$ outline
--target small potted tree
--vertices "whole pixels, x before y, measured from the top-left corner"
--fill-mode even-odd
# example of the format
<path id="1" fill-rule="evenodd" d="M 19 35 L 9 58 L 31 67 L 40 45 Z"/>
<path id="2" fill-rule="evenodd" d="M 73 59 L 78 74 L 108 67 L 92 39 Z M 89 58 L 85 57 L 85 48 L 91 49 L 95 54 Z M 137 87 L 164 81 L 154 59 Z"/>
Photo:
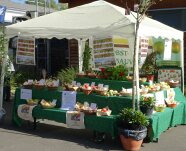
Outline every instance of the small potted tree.
<path id="1" fill-rule="evenodd" d="M 134 110 L 130 108 L 125 108 L 123 109 L 122 109 L 119 115 L 119 128 L 120 138 L 122 145 L 123 146 L 125 150 L 134 151 L 136 151 L 140 149 L 142 143 L 144 138 L 146 137 L 147 133 L 147 127 L 149 123 L 148 118 L 140 111 Z"/>
<path id="2" fill-rule="evenodd" d="M 148 116 L 151 116 L 155 105 L 155 100 L 154 96 L 141 96 L 140 101 L 139 103 L 141 112 Z"/>
<path id="3" fill-rule="evenodd" d="M 144 63 L 142 66 L 141 70 L 145 75 L 146 77 L 147 75 L 147 81 L 154 81 L 154 73 L 156 70 L 156 52 L 151 52 L 153 53 L 148 54 Z"/>

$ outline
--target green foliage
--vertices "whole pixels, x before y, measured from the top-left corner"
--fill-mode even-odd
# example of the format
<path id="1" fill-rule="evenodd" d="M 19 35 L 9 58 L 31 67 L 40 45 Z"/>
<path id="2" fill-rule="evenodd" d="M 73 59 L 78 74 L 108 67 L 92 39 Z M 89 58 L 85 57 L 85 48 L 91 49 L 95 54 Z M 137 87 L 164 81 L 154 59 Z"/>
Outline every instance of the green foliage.
<path id="1" fill-rule="evenodd" d="M 11 82 L 10 80 L 11 84 L 11 86 L 16 87 L 20 87 L 23 83 L 29 79 L 36 79 L 36 75 L 32 72 L 26 71 L 18 71 L 18 72 L 14 74 L 11 78 Z"/>
<path id="2" fill-rule="evenodd" d="M 63 69 L 62 70 L 58 72 L 57 78 L 62 82 L 62 86 L 67 83 L 72 83 L 72 81 L 76 78 L 77 70 L 78 72 L 77 68 L 71 67 L 67 67 L 69 68 Z"/>
<path id="3" fill-rule="evenodd" d="M 126 80 L 126 76 L 128 75 L 128 68 L 126 66 L 122 65 L 117 65 L 119 66 L 111 67 L 103 68 L 102 67 L 101 72 L 98 73 L 99 75 L 106 79 L 115 80 Z"/>
<path id="4" fill-rule="evenodd" d="M 151 52 L 153 53 L 148 54 L 145 60 L 144 64 L 143 64 L 141 69 L 143 73 L 144 72 L 146 74 L 153 74 L 154 72 L 155 70 L 156 72 L 156 52 Z"/>
<path id="5" fill-rule="evenodd" d="M 91 70 L 90 69 L 90 65 L 91 53 L 91 49 L 88 45 L 88 43 L 85 44 L 85 49 L 83 55 L 83 71 Z"/>
<path id="6" fill-rule="evenodd" d="M 140 100 L 139 104 L 140 102 L 140 106 L 146 107 L 149 108 L 154 107 L 155 103 L 155 99 L 156 98 L 152 97 L 141 96 Z"/>
<path id="7" fill-rule="evenodd" d="M 131 108 L 124 108 L 124 110 L 123 108 L 119 114 L 119 117 L 120 121 L 121 121 L 126 124 L 120 125 L 124 128 L 126 128 L 126 125 L 130 125 L 132 126 L 134 125 L 138 127 L 143 126 L 147 126 L 149 125 L 149 121 L 147 117 L 140 111 L 134 110 Z"/>

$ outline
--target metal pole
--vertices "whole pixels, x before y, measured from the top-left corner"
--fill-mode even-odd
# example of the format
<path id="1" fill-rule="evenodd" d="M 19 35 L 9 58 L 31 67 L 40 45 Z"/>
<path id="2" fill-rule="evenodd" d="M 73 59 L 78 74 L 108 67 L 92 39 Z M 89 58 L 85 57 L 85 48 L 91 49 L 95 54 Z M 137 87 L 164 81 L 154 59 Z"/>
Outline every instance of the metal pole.
<path id="1" fill-rule="evenodd" d="M 35 0 L 36 10 L 36 17 L 38 17 L 38 0 Z"/>
<path id="2" fill-rule="evenodd" d="M 44 13 L 46 16 L 46 0 L 44 2 Z"/>

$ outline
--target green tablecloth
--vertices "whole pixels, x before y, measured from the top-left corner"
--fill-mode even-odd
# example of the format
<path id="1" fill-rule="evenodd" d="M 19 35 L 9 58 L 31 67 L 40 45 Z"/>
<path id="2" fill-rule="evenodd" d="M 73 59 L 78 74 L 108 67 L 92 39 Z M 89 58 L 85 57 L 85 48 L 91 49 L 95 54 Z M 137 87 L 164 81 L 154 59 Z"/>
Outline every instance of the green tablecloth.
<path id="1" fill-rule="evenodd" d="M 96 85 L 100 84 L 109 85 L 109 89 L 111 89 L 121 91 L 123 86 L 123 88 L 132 88 L 132 81 L 126 81 L 112 80 L 108 80 L 100 79 L 94 78 L 96 79 L 86 78 L 76 78 L 75 81 L 80 82 L 82 84 L 87 83 L 92 84 L 90 83 L 95 82 Z M 149 83 L 142 83 L 146 85 Z"/>
<path id="2" fill-rule="evenodd" d="M 100 109 L 101 108 L 107 106 L 112 110 L 112 115 L 114 116 L 106 117 L 99 117 L 91 115 L 86 115 L 85 118 L 85 124 L 86 128 L 99 131 L 102 132 L 110 133 L 113 137 L 118 135 L 117 134 L 117 115 L 122 108 L 125 107 L 132 107 L 132 101 L 131 97 L 108 97 L 96 95 L 97 94 L 85 95 L 81 92 L 77 94 L 77 101 L 81 102 L 82 104 L 85 100 L 86 101 L 90 103 L 96 103 Z M 170 127 L 173 126 L 180 124 L 186 124 L 186 99 L 179 88 L 175 88 L 176 96 L 176 100 L 180 102 L 178 106 L 177 107 L 172 109 L 170 108 L 166 108 L 164 112 L 156 113 L 154 113 L 150 119 L 151 121 L 152 132 L 151 133 L 151 140 L 155 139 L 160 137 L 161 133 L 163 132 Z M 53 120 L 59 122 L 65 123 L 66 121 L 66 111 L 61 110 L 57 108 L 53 109 L 43 109 L 38 106 L 34 108 L 33 112 L 33 116 L 39 119 L 46 119 Z M 33 98 L 50 100 L 55 99 L 57 99 L 57 107 L 61 107 L 61 99 L 62 95 L 60 91 L 55 91 L 39 90 L 33 89 L 33 90 L 32 94 Z M 19 104 L 23 104 L 27 102 L 26 101 L 20 99 L 20 89 L 16 89 L 14 106 L 13 111 L 13 121 L 16 125 L 21 126 L 21 124 L 22 120 L 17 116 L 17 108 Z"/>

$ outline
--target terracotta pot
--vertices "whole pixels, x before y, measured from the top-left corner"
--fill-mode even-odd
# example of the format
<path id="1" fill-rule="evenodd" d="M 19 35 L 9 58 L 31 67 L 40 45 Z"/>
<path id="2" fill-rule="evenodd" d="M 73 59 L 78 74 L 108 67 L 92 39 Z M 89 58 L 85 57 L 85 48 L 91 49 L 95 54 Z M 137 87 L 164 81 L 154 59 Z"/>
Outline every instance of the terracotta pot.
<path id="1" fill-rule="evenodd" d="M 154 75 L 147 75 L 147 80 L 148 82 L 151 81 L 153 82 L 154 80 Z"/>
<path id="2" fill-rule="evenodd" d="M 139 151 L 141 147 L 141 145 L 143 141 L 143 139 L 138 141 L 133 139 L 134 138 L 129 137 L 126 137 L 121 134 L 120 137 L 121 142 L 124 149 L 128 151 Z"/>

